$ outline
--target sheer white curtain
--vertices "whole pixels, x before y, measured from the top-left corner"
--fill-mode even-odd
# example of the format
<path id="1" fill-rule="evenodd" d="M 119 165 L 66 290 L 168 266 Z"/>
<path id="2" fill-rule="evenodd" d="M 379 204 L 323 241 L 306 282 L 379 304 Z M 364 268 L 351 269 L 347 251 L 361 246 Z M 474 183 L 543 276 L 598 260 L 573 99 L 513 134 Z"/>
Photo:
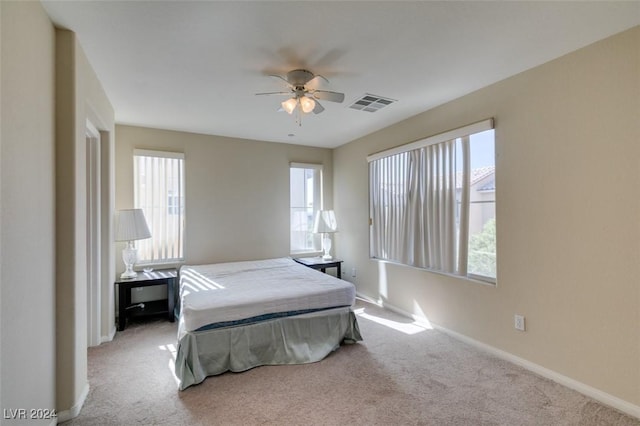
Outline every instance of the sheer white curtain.
<path id="1" fill-rule="evenodd" d="M 141 150 L 134 150 L 134 207 L 143 209 L 151 234 L 151 239 L 137 241 L 139 263 L 159 263 L 183 260 L 184 210 L 184 154 L 176 153 Z"/>

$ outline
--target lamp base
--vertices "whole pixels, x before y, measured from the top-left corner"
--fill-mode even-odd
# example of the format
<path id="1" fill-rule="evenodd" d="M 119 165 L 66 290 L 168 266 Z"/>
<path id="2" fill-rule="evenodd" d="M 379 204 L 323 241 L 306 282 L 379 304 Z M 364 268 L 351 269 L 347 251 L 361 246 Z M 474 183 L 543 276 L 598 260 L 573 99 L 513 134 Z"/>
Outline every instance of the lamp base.
<path id="1" fill-rule="evenodd" d="M 133 267 L 137 261 L 137 250 L 134 245 L 133 241 L 128 241 L 127 246 L 123 250 L 122 255 L 123 261 L 125 265 L 125 271 L 121 275 L 121 279 L 132 279 L 137 276 L 137 272 L 133 271 Z"/>
<path id="2" fill-rule="evenodd" d="M 126 271 L 121 274 L 120 278 L 123 279 L 132 279 L 136 277 L 137 277 L 137 272 L 136 272 L 132 270 L 130 271 Z"/>
<path id="3" fill-rule="evenodd" d="M 332 258 L 330 251 L 332 246 L 332 242 L 330 236 L 330 234 L 326 233 L 325 232 L 323 239 L 322 244 L 323 242 L 323 248 L 324 254 L 322 257 L 323 260 L 331 260 Z"/>

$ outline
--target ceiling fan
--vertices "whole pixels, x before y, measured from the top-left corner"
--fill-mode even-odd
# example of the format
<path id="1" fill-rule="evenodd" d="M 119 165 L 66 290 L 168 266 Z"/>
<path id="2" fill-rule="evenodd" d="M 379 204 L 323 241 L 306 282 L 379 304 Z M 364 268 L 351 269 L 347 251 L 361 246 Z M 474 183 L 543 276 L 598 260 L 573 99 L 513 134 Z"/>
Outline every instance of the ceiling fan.
<path id="1" fill-rule="evenodd" d="M 301 115 L 312 112 L 316 114 L 323 112 L 325 108 L 317 101 L 320 100 L 341 103 L 344 99 L 344 94 L 337 92 L 317 89 L 310 87 L 310 83 L 316 79 L 322 79 L 328 83 L 328 80 L 323 76 L 304 69 L 296 69 L 287 73 L 285 77 L 278 75 L 269 75 L 282 80 L 288 85 L 289 91 L 257 93 L 256 95 L 286 95 L 291 97 L 281 103 L 282 109 L 290 114 L 297 113 L 296 122 L 301 126 Z"/>

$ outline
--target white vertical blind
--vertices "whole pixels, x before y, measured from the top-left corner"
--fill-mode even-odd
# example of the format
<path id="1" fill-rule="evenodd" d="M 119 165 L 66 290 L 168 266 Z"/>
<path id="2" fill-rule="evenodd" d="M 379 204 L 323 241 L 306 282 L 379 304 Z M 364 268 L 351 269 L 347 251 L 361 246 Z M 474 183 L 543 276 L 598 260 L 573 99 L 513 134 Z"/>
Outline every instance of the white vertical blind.
<path id="1" fill-rule="evenodd" d="M 467 275 L 468 248 L 470 197 L 470 176 L 471 172 L 470 165 L 470 139 L 467 134 L 459 139 L 462 158 L 461 174 L 460 179 L 460 191 L 458 203 L 461 206 L 459 211 L 458 259 L 458 273 L 461 275 Z"/>
<path id="2" fill-rule="evenodd" d="M 313 227 L 315 215 L 322 207 L 322 165 L 305 163 L 290 163 L 290 250 L 292 254 L 308 252 L 316 252 L 320 250 L 320 240 L 319 235 L 313 233 Z"/>
<path id="3" fill-rule="evenodd" d="M 445 273 L 467 275 L 469 228 L 470 178 L 470 135 L 493 128 L 493 118 L 369 156 L 370 204 L 370 257 L 382 259 Z"/>
<path id="4" fill-rule="evenodd" d="M 458 241 L 456 237 L 456 192 L 455 141 L 448 141 L 419 149 L 386 157 L 370 162 L 371 216 L 372 220 L 371 233 L 371 256 L 414 266 L 452 273 L 457 272 L 457 255 Z"/>
<path id="5" fill-rule="evenodd" d="M 392 157 L 383 158 L 370 164 L 371 197 L 372 225 L 373 230 L 385 230 L 385 232 L 373 232 L 371 236 L 371 257 L 396 260 L 402 263 L 410 263 L 409 251 L 405 249 L 405 236 L 408 230 L 408 204 L 409 182 L 407 178 L 409 171 L 409 156 L 406 152 Z"/>
<path id="6" fill-rule="evenodd" d="M 151 238 L 137 242 L 139 263 L 160 263 L 180 261 L 184 259 L 184 207 L 185 200 L 184 193 L 184 154 L 166 152 L 142 150 L 134 150 L 134 207 L 143 209 L 148 224 L 151 232 Z"/>

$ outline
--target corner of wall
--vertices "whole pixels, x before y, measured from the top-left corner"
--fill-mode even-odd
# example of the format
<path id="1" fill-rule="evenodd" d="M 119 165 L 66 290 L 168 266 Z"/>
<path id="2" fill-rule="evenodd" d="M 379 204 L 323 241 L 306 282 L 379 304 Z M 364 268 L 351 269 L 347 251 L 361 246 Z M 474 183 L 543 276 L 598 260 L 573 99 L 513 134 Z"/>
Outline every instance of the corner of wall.
<path id="1" fill-rule="evenodd" d="M 115 121 L 113 108 L 73 32 L 57 28 L 55 34 L 56 55 L 55 59 L 56 69 L 55 77 L 56 97 L 55 101 L 56 123 L 56 247 L 56 386 L 57 408 L 60 413 L 74 417 L 79 413 L 88 391 L 87 350 L 87 284 L 86 275 L 87 221 L 87 200 L 86 123 L 89 118 L 101 135 L 101 152 L 105 157 L 101 169 L 106 183 L 99 198 L 105 203 L 103 215 L 105 224 L 100 231 L 104 238 L 102 265 L 106 265 L 106 271 L 101 278 L 101 294 L 106 296 L 100 308 L 100 319 L 108 323 L 100 326 L 100 339 L 112 338 L 115 330 L 115 320 L 109 324 L 113 316 L 113 281 L 114 273 L 109 266 L 113 261 L 114 252 L 112 239 L 113 229 L 114 171 L 113 164 Z"/>
<path id="2" fill-rule="evenodd" d="M 0 374 L 2 392 L 0 402 L 3 409 L 55 408 L 55 231 L 55 193 L 54 189 L 55 165 L 55 116 L 54 101 L 55 35 L 53 26 L 40 2 L 0 2 L 0 77 L 2 93 L 0 97 L 1 147 L 0 170 L 2 206 L 0 220 L 2 230 L 0 245 L 4 254 L 10 249 L 12 256 L 0 257 L 2 336 Z M 2 423 L 12 422 L 4 413 Z"/>

